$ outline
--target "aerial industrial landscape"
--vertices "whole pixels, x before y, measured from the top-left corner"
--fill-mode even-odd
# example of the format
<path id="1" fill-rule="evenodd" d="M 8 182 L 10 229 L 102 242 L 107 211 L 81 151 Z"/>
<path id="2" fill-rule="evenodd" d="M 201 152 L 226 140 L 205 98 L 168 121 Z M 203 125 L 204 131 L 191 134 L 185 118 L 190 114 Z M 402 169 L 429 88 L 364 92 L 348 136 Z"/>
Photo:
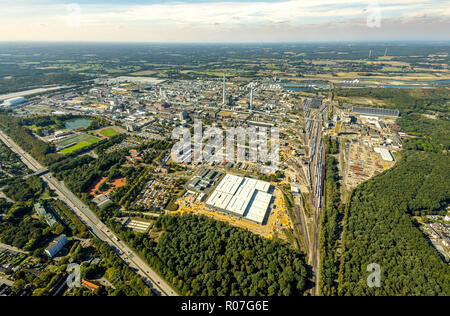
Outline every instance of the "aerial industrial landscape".
<path id="1" fill-rule="evenodd" d="M 56 43 L 0 42 L 0 296 L 180 296 L 184 297 L 355 296 L 450 296 L 450 133 L 450 100 L 449 42 L 354 42 L 254 44 Z M 191 300 L 183 308 L 194 310 L 202 308 Z M 245 308 L 266 309 L 265 304 Z"/>

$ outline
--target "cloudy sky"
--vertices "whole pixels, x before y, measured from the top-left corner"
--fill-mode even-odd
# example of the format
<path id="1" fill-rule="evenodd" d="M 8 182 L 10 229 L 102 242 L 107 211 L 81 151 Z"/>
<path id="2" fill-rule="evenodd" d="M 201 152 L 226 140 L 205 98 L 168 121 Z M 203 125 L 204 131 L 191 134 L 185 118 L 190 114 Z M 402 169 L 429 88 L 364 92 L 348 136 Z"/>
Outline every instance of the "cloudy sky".
<path id="1" fill-rule="evenodd" d="M 154 0 L 109 1 L 97 0 L 64 1 L 60 0 L 0 0 L 0 41 L 83 41 L 126 42 L 291 42 L 314 41 L 393 40 L 450 40 L 450 0 L 381 0 L 377 1 L 357 0 L 245 0 L 241 1 L 229 0 L 178 0 L 174 1 Z"/>

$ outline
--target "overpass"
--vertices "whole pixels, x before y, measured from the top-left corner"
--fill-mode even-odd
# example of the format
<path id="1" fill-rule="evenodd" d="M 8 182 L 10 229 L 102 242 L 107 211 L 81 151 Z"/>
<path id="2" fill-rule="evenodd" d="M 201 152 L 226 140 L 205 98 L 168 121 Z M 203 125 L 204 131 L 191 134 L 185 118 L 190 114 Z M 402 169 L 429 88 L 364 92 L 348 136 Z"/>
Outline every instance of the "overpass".
<path id="1" fill-rule="evenodd" d="M 49 172 L 50 171 L 46 168 L 41 168 L 37 170 L 31 174 L 29 174 L 24 177 L 25 179 L 32 176 L 36 176 L 39 177 Z"/>

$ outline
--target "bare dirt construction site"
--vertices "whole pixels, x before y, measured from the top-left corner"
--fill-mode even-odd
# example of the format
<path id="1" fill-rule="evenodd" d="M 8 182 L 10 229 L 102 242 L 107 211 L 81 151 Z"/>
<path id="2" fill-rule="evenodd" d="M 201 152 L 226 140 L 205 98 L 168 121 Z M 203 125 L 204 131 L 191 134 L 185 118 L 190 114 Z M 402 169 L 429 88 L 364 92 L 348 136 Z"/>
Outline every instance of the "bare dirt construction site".
<path id="1" fill-rule="evenodd" d="M 366 181 L 372 178 L 393 166 L 395 162 L 384 161 L 374 150 L 372 147 L 360 140 L 352 140 L 347 146 L 345 154 L 346 154 L 346 161 L 344 173 L 344 182 L 348 189 L 352 189 L 361 183 Z"/>
<path id="2" fill-rule="evenodd" d="M 272 202 L 268 211 L 268 217 L 263 225 L 258 224 L 245 219 L 242 219 L 235 216 L 218 211 L 212 210 L 207 207 L 204 202 L 197 201 L 197 195 L 186 195 L 176 201 L 180 208 L 176 211 L 170 213 L 173 215 L 191 213 L 200 215 L 204 215 L 219 221 L 225 222 L 234 226 L 249 230 L 251 232 L 259 235 L 263 237 L 273 239 L 278 238 L 284 240 L 289 240 L 291 235 L 292 235 L 293 225 L 286 208 L 283 196 L 280 190 L 276 189 L 274 193 L 274 201 Z"/>
<path id="3" fill-rule="evenodd" d="M 109 184 L 109 189 L 103 192 L 97 193 L 97 192 L 101 186 L 107 179 L 108 178 L 104 177 L 100 179 L 99 179 L 91 188 L 88 193 L 94 197 L 96 197 L 101 194 L 105 194 L 109 193 L 113 190 L 126 185 L 126 179 L 122 178 L 112 180 Z"/>

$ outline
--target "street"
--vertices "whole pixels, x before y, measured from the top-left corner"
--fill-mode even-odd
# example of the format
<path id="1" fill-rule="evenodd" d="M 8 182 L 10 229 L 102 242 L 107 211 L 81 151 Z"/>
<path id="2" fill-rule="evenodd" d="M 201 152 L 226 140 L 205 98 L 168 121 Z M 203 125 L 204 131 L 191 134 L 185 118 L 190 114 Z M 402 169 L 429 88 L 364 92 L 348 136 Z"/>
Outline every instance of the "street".
<path id="1" fill-rule="evenodd" d="M 99 220 L 94 213 L 63 184 L 49 174 L 44 174 L 39 177 L 52 189 L 56 192 L 58 196 L 88 228 L 94 236 L 105 242 L 115 249 L 117 254 L 128 266 L 142 277 L 145 282 L 159 294 L 163 296 L 176 296 L 177 294 L 172 288 L 135 253 L 109 230 L 106 225 Z M 24 151 L 2 131 L 0 131 L 0 139 L 13 151 L 18 154 L 20 158 L 28 168 L 35 172 L 46 169 L 38 163 L 33 157 Z"/>

